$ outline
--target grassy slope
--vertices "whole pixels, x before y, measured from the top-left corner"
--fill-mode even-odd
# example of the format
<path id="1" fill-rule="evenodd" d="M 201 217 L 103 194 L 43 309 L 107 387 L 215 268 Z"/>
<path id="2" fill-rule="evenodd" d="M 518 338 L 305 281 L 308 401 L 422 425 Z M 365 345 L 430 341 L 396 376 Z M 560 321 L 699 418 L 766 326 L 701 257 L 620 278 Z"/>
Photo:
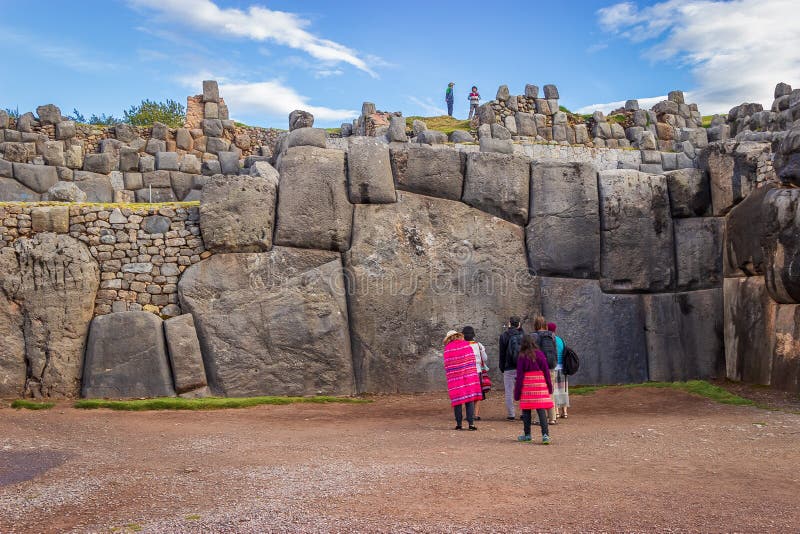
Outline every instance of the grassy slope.
<path id="1" fill-rule="evenodd" d="M 282 405 L 294 403 L 366 403 L 371 401 L 365 399 L 345 397 L 316 396 L 312 397 L 286 397 L 265 396 L 261 397 L 229 398 L 216 397 L 192 399 L 178 398 L 165 398 L 126 400 L 87 399 L 76 401 L 73 406 L 80 409 L 96 409 L 103 408 L 121 411 L 174 410 L 212 410 L 217 409 L 240 408 L 262 405 Z"/>
<path id="2" fill-rule="evenodd" d="M 407 128 L 411 128 L 414 120 L 419 120 L 424 121 L 429 129 L 432 130 L 440 131 L 448 135 L 457 130 L 470 131 L 470 120 L 462 120 L 444 115 L 441 116 L 429 117 L 414 116 L 406 117 L 406 122 Z"/>
<path id="3" fill-rule="evenodd" d="M 570 394 L 575 395 L 581 395 L 593 393 L 598 390 L 605 387 L 632 388 L 639 388 L 643 387 L 656 388 L 666 388 L 675 389 L 708 398 L 712 400 L 723 404 L 742 405 L 751 406 L 756 404 L 754 401 L 735 395 L 720 387 L 701 380 L 694 380 L 686 382 L 649 382 L 638 384 L 628 384 L 616 386 L 577 386 L 570 389 Z"/>

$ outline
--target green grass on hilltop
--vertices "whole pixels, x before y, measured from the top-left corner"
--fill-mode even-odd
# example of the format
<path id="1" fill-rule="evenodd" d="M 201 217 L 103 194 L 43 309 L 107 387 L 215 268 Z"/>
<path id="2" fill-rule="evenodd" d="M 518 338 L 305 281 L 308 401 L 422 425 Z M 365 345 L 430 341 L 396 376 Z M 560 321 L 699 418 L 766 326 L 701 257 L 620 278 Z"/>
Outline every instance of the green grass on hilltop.
<path id="1" fill-rule="evenodd" d="M 51 408 L 55 406 L 55 402 L 47 402 L 33 401 L 21 399 L 16 399 L 11 404 L 11 408 L 19 409 L 38 410 L 46 410 Z"/>
<path id="2" fill-rule="evenodd" d="M 692 394 L 704 397 L 719 403 L 733 405 L 752 406 L 757 404 L 753 401 L 731 393 L 723 388 L 702 380 L 693 380 L 685 382 L 648 382 L 636 384 L 627 384 L 615 386 L 578 386 L 570 388 L 570 394 L 575 395 L 583 395 L 593 393 L 600 389 L 609 387 L 630 389 L 646 387 L 649 388 L 666 388 L 679 390 Z"/>
<path id="3" fill-rule="evenodd" d="M 429 129 L 442 132 L 449 136 L 453 131 L 458 130 L 470 131 L 470 120 L 463 120 L 445 115 L 430 117 L 412 116 L 406 118 L 406 124 L 407 128 L 411 128 L 414 120 L 419 120 L 424 121 Z"/>
<path id="4" fill-rule="evenodd" d="M 347 397 L 318 396 L 308 397 L 292 397 L 263 396 L 259 397 L 227 398 L 214 397 L 191 399 L 174 397 L 147 399 L 125 400 L 85 399 L 74 402 L 73 407 L 80 409 L 98 409 L 102 408 L 120 411 L 180 410 L 209 410 L 251 407 L 261 405 L 283 405 L 295 403 L 346 403 L 359 404 L 372 402 L 366 399 Z"/>

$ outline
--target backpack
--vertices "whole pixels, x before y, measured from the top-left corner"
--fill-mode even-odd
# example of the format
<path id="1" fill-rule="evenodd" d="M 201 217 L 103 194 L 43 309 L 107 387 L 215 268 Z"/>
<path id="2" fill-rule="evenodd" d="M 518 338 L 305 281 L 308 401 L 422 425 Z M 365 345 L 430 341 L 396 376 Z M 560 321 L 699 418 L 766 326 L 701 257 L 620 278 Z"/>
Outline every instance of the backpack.
<path id="1" fill-rule="evenodd" d="M 578 371 L 580 363 L 577 355 L 574 350 L 567 346 L 565 346 L 563 356 L 563 366 L 564 374 L 569 375 L 574 375 Z"/>
<path id="2" fill-rule="evenodd" d="M 557 353 L 557 346 L 554 333 L 547 331 L 541 331 L 537 333 L 539 348 L 546 356 L 549 369 L 555 369 L 558 361 Z"/>
<path id="3" fill-rule="evenodd" d="M 518 357 L 520 351 L 523 333 L 517 329 L 516 333 L 512 334 L 507 341 L 506 358 L 506 369 L 516 369 Z"/>

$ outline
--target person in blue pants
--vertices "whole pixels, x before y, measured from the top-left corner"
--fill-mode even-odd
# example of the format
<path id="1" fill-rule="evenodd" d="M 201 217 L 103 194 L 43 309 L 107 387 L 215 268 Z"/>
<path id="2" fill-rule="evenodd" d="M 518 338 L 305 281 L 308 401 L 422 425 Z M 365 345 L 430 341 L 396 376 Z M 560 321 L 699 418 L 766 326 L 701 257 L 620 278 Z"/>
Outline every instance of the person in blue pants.
<path id="1" fill-rule="evenodd" d="M 454 82 L 450 82 L 446 90 L 445 96 L 445 100 L 447 105 L 448 110 L 448 114 L 451 118 L 453 115 L 454 93 Z"/>

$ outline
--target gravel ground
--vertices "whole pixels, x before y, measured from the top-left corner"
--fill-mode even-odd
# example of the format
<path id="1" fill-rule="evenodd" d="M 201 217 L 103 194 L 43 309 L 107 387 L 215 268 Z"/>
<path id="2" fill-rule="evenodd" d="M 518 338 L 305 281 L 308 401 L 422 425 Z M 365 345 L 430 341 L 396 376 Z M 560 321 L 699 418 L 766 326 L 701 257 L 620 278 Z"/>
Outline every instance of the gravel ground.
<path id="1" fill-rule="evenodd" d="M 73 410 L 67 403 L 43 412 L 0 410 L 0 532 L 331 532 L 626 531 L 797 531 L 800 519 L 797 495 L 800 484 L 800 414 L 721 405 L 677 391 L 650 389 L 609 389 L 574 398 L 570 418 L 552 429 L 553 445 L 516 443 L 522 423 L 505 421 L 501 396 L 494 391 L 484 404 L 478 432 L 454 432 L 451 411 L 445 394 L 379 397 L 367 405 L 288 405 L 208 412 L 122 412 Z"/>

